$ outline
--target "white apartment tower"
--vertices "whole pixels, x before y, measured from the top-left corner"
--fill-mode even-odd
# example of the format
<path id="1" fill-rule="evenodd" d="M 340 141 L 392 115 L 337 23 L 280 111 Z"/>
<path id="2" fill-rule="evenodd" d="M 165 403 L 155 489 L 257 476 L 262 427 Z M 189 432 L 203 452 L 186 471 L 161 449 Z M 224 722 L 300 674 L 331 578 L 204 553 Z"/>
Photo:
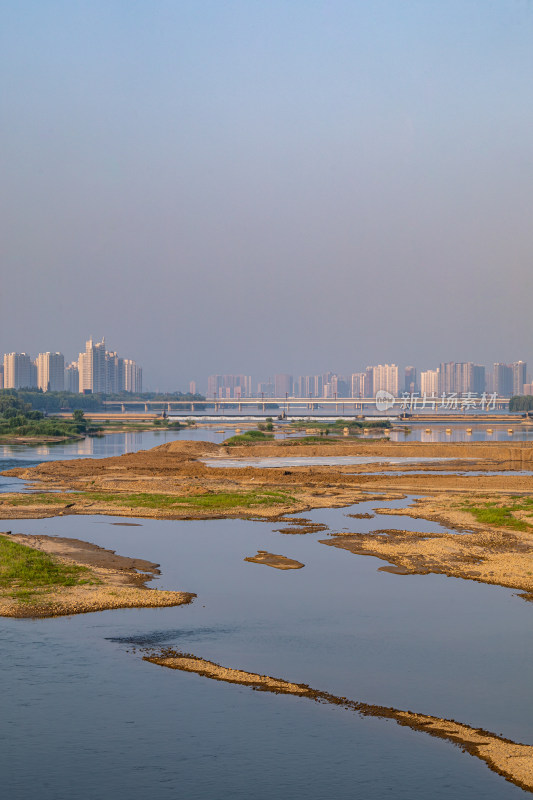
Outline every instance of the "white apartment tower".
<path id="1" fill-rule="evenodd" d="M 396 397 L 398 394 L 398 367 L 394 364 L 386 364 L 371 367 L 372 373 L 373 392 L 374 396 L 379 390 L 384 390 L 389 392 Z"/>
<path id="2" fill-rule="evenodd" d="M 12 388 L 16 389 L 35 388 L 37 383 L 36 374 L 36 368 L 28 354 L 24 353 L 11 353 L 4 355 L 4 388 L 8 389 Z"/>
<path id="3" fill-rule="evenodd" d="M 36 360 L 37 374 L 37 386 L 43 391 L 64 391 L 64 356 L 60 353 L 52 353 L 48 352 L 39 354 Z"/>
<path id="4" fill-rule="evenodd" d="M 142 368 L 138 367 L 135 361 L 128 359 L 124 359 L 123 363 L 124 365 L 124 392 L 141 393 L 142 391 Z"/>
<path id="5" fill-rule="evenodd" d="M 433 395 L 438 395 L 439 391 L 439 381 L 440 369 L 428 370 L 420 373 L 420 389 L 421 395 L 425 395 L 429 397 Z"/>
<path id="6" fill-rule="evenodd" d="M 105 393 L 107 386 L 107 367 L 106 360 L 105 339 L 95 344 L 91 338 L 86 344 L 86 348 L 85 352 L 80 354 L 78 362 L 79 376 L 79 389 L 80 393 Z"/>

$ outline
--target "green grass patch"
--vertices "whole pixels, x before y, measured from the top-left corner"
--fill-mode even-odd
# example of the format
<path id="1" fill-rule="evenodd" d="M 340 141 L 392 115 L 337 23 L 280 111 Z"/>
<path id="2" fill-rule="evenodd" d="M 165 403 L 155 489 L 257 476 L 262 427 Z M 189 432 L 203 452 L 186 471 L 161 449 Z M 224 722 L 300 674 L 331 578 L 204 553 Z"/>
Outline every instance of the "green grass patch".
<path id="1" fill-rule="evenodd" d="M 36 592 L 57 587 L 66 587 L 97 582 L 87 568 L 73 564 L 64 564 L 45 553 L 14 541 L 6 537 L 0 536 L 0 590 L 11 590 L 10 595 L 22 601 L 28 601 L 34 598 Z"/>
<path id="2" fill-rule="evenodd" d="M 224 441 L 223 444 L 229 446 L 243 445 L 270 441 L 274 438 L 272 434 L 265 433 L 262 431 L 253 429 L 245 432 L 245 433 L 236 435 L 229 438 Z"/>
<path id="3" fill-rule="evenodd" d="M 100 492 L 73 493 L 70 497 L 98 502 L 103 502 L 136 508 L 171 509 L 185 506 L 192 508 L 214 510 L 236 508 L 249 508 L 282 504 L 294 503 L 294 498 L 284 492 L 266 490 L 264 491 L 209 493 L 187 497 L 163 494 L 137 493 L 111 494 Z"/>
<path id="4" fill-rule="evenodd" d="M 486 503 L 481 506 L 474 506 L 465 503 L 462 508 L 472 514 L 478 522 L 491 526 L 498 527 L 503 527 L 518 531 L 527 531 L 532 530 L 533 526 L 523 520 L 519 519 L 514 516 L 513 512 L 517 510 L 525 510 L 531 507 L 532 501 L 528 499 L 527 504 L 523 503 L 519 503 L 511 505 L 501 505 L 491 502 Z"/>
<path id="5" fill-rule="evenodd" d="M 387 429 L 392 427 L 391 422 L 387 420 L 378 420 L 374 421 L 370 420 L 339 419 L 332 422 L 310 421 L 299 421 L 290 423 L 290 427 L 295 430 L 311 429 L 326 435 L 329 433 L 337 434 L 344 431 L 346 427 L 351 434 L 358 434 L 364 429 Z"/>
<path id="6" fill-rule="evenodd" d="M 48 493 L 26 493 L 23 497 L 13 498 L 4 501 L 7 505 L 14 506 L 39 505 L 65 505 L 65 498 L 60 496 L 60 495 Z"/>

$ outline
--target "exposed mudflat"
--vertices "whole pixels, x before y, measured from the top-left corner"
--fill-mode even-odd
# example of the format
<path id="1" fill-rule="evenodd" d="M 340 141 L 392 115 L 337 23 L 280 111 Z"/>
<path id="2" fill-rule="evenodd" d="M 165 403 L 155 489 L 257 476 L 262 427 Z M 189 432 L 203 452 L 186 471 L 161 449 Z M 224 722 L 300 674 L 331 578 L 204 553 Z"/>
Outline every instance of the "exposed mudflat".
<path id="1" fill-rule="evenodd" d="M 250 557 L 245 557 L 245 561 L 259 564 L 263 564 L 277 569 L 284 570 L 301 569 L 304 565 L 304 564 L 296 560 L 277 554 L 270 553 L 263 550 L 259 550 L 256 556 Z"/>
<path id="2" fill-rule="evenodd" d="M 283 521 L 282 533 L 304 533 L 320 530 L 285 515 L 321 507 L 340 507 L 374 499 L 379 502 L 415 494 L 426 496 L 424 502 L 400 513 L 441 521 L 449 527 L 469 531 L 463 535 L 414 533 L 407 530 L 365 534 L 344 534 L 323 540 L 327 544 L 362 554 L 378 556 L 400 573 L 438 573 L 515 588 L 533 597 L 533 531 L 523 533 L 476 523 L 473 517 L 458 506 L 481 494 L 486 497 L 533 493 L 533 476 L 518 473 L 533 462 L 533 443 L 450 443 L 436 444 L 330 440 L 326 443 L 308 444 L 287 440 L 274 440 L 263 444 L 232 447 L 204 442 L 177 440 L 149 450 L 111 458 L 47 462 L 36 467 L 11 470 L 7 473 L 35 482 L 41 494 L 4 494 L 0 496 L 0 515 L 4 518 L 31 518 L 70 514 L 106 514 L 115 516 L 184 519 L 230 517 L 248 517 Z M 414 461 L 411 471 L 402 464 L 398 474 L 357 474 L 352 467 L 316 466 L 287 468 L 209 468 L 198 459 L 278 456 L 286 454 L 305 456 L 337 455 L 458 459 L 441 462 L 443 475 L 435 463 L 422 474 Z M 457 464 L 462 474 L 449 474 L 451 462 Z M 259 496 L 260 502 L 245 504 L 250 495 Z M 509 469 L 508 474 L 483 474 L 494 470 Z M 231 505 L 223 500 L 233 494 Z"/>
<path id="3" fill-rule="evenodd" d="M 94 583 L 89 585 L 63 586 L 37 589 L 23 600 L 11 595 L 16 586 L 0 591 L 0 615 L 11 617 L 48 617 L 91 612 L 115 608 L 175 606 L 191 602 L 195 595 L 190 593 L 158 590 L 145 588 L 144 583 L 159 573 L 158 565 L 147 561 L 120 556 L 114 552 L 80 540 L 47 536 L 35 536 L 19 534 L 0 533 L 19 543 L 48 554 L 62 562 L 87 567 Z"/>
<path id="4" fill-rule="evenodd" d="M 287 513 L 320 507 L 338 507 L 371 498 L 371 493 L 381 493 L 382 499 L 393 499 L 408 493 L 418 494 L 440 492 L 533 492 L 533 476 L 516 474 L 494 475 L 478 474 L 480 470 L 510 469 L 516 473 L 533 462 L 533 445 L 518 443 L 488 443 L 442 444 L 330 441 L 326 444 L 303 444 L 288 440 L 274 440 L 267 444 L 231 447 L 204 442 L 176 441 L 148 450 L 111 458 L 47 462 L 36 467 L 13 469 L 3 473 L 32 481 L 39 491 L 54 491 L 57 495 L 40 504 L 37 496 L 23 500 L 21 495 L 7 493 L 0 498 L 0 515 L 7 519 L 54 516 L 58 514 L 110 514 L 124 516 L 167 518 L 261 517 L 275 518 Z M 378 474 L 382 467 L 375 464 L 376 474 L 371 473 L 367 464 L 361 467 L 367 474 L 359 474 L 355 467 L 301 466 L 289 469 L 244 467 L 240 468 L 208 467 L 199 460 L 202 456 L 219 457 L 280 456 L 286 454 L 302 456 L 341 455 L 384 457 L 454 458 L 463 475 L 440 474 L 438 463 L 421 474 L 415 462 L 410 470 L 404 465 L 386 475 Z M 285 492 L 285 500 L 252 508 L 245 505 L 199 507 L 198 503 L 187 504 L 184 500 L 231 492 L 243 493 L 263 490 Z M 132 507 L 127 496 L 131 494 L 170 494 L 181 501 L 174 505 L 147 507 Z M 446 462 L 442 472 L 449 471 L 451 462 Z"/>
<path id="5" fill-rule="evenodd" d="M 143 660 L 168 668 L 194 673 L 211 679 L 248 686 L 256 690 L 304 697 L 315 701 L 339 706 L 362 715 L 394 720 L 400 725 L 449 741 L 486 763 L 489 768 L 525 790 L 533 791 L 533 746 L 519 744 L 490 732 L 475 728 L 452 720 L 351 700 L 314 689 L 305 684 L 293 683 L 268 676 L 225 667 L 189 654 L 180 653 L 169 649 L 145 656 Z"/>

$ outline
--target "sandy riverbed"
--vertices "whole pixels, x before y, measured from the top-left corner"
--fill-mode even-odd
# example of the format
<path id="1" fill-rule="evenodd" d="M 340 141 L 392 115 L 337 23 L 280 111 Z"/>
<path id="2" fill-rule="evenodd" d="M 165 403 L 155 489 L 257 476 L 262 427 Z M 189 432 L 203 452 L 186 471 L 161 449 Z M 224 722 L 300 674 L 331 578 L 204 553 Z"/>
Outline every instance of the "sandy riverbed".
<path id="1" fill-rule="evenodd" d="M 105 459 L 85 459 L 44 463 L 38 467 L 17 469 L 4 473 L 35 481 L 43 496 L 5 494 L 0 496 L 0 516 L 4 518 L 30 518 L 70 514 L 111 514 L 116 516 L 184 519 L 226 517 L 251 517 L 283 521 L 282 533 L 304 533 L 307 528 L 285 519 L 283 515 L 321 507 L 341 507 L 368 500 L 384 501 L 414 494 L 426 498 L 414 507 L 399 513 L 442 521 L 447 527 L 470 531 L 462 534 L 422 534 L 406 530 L 367 534 L 350 533 L 326 538 L 322 543 L 359 553 L 376 556 L 388 562 L 399 573 L 438 573 L 515 588 L 533 597 L 533 529 L 522 532 L 478 524 L 463 506 L 474 498 L 505 498 L 518 493 L 527 496 L 533 494 L 533 476 L 519 473 L 533 464 L 533 445 L 520 443 L 451 443 L 335 442 L 307 444 L 275 440 L 266 444 L 231 447 L 204 442 L 176 441 L 146 451 Z M 442 471 L 448 473 L 453 462 L 462 474 L 442 474 L 437 463 L 421 475 L 416 463 L 401 467 L 401 474 L 360 474 L 333 466 L 282 468 L 216 468 L 207 466 L 198 459 L 279 455 L 288 454 L 301 456 L 344 455 L 392 458 L 456 458 L 456 462 L 442 461 Z M 238 494 L 239 502 L 228 507 L 217 504 L 216 497 L 225 493 Z M 240 506 L 240 496 L 252 493 L 266 500 L 255 505 Z M 152 508 L 131 504 L 132 494 L 153 500 Z M 197 499 L 215 501 L 208 507 L 194 506 Z M 504 469 L 512 470 L 509 474 L 482 474 Z M 279 493 L 271 503 L 268 493 Z M 159 493 L 166 503 L 160 502 L 154 496 Z"/>
<path id="2" fill-rule="evenodd" d="M 95 580 L 95 585 L 60 586 L 37 590 L 29 599 L 23 601 L 9 595 L 15 586 L 0 591 L 0 615 L 11 617 L 48 617 L 84 613 L 116 608 L 165 607 L 189 603 L 196 596 L 190 593 L 147 589 L 144 583 L 159 573 L 158 565 L 147 561 L 125 557 L 87 542 L 67 538 L 0 533 L 0 536 L 8 537 L 18 543 L 49 554 L 62 563 L 87 567 L 89 577 Z"/>

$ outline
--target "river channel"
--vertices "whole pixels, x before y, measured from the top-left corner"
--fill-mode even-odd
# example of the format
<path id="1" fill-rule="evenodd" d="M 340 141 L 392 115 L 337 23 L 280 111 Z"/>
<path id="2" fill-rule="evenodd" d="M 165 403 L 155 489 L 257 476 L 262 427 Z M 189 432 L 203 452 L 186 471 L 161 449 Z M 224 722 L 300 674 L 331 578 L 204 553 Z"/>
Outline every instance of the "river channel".
<path id="1" fill-rule="evenodd" d="M 304 516 L 327 526 L 325 531 L 300 535 L 279 533 L 280 523 L 245 520 L 127 520 L 136 526 L 123 526 L 124 518 L 79 516 L 0 522 L 0 530 L 74 537 L 161 564 L 161 574 L 151 587 L 187 590 L 198 594 L 192 605 L 175 608 L 117 610 L 49 620 L 0 619 L 0 678 L 3 690 L 0 717 L 0 764 L 6 798 L 51 800 L 116 798 L 280 800 L 456 798 L 510 798 L 531 796 L 452 744 L 385 720 L 364 717 L 343 708 L 313 703 L 298 697 L 268 694 L 143 662 L 141 649 L 168 646 L 228 666 L 300 683 L 355 700 L 452 719 L 533 745 L 531 675 L 533 656 L 533 607 L 511 590 L 437 575 L 404 576 L 378 571 L 383 562 L 320 544 L 330 533 L 402 527 L 433 531 L 436 523 L 374 514 L 375 507 L 399 507 L 410 501 L 371 501 L 342 509 L 318 509 Z M 92 453 L 75 444 L 54 448 L 0 448 L 2 462 L 114 455 L 191 435 L 165 432 L 115 435 L 92 441 Z M 244 561 L 260 548 L 303 562 L 305 568 L 284 572 Z M 353 519 L 350 513 L 369 513 L 371 518 Z"/>

